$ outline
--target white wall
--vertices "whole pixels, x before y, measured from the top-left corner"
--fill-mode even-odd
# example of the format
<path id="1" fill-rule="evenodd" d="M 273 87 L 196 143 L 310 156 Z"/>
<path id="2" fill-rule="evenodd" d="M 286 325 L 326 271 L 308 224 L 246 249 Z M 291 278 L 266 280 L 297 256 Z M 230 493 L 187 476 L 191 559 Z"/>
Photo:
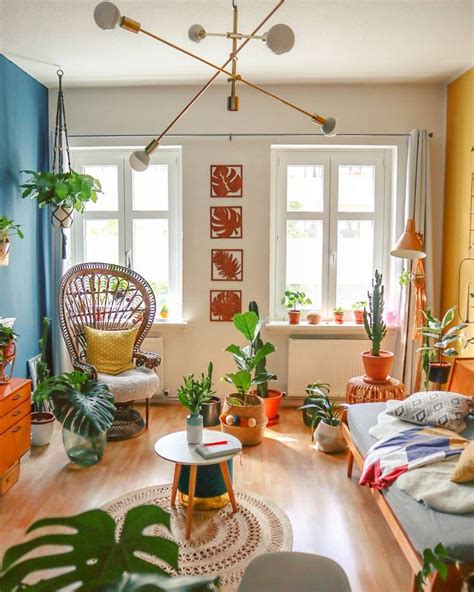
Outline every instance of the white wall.
<path id="1" fill-rule="evenodd" d="M 274 136 L 265 138 L 206 138 L 168 139 L 164 144 L 183 145 L 184 315 L 189 322 L 186 329 L 164 329 L 167 388 L 174 392 L 184 373 L 204 371 L 210 359 L 214 360 L 217 378 L 232 369 L 231 357 L 223 351 L 224 347 L 238 338 L 230 324 L 209 322 L 209 289 L 224 287 L 242 289 L 244 305 L 252 298 L 258 302 L 263 314 L 268 314 L 268 300 L 270 172 L 270 146 L 274 144 L 309 143 L 398 144 L 404 157 L 407 139 L 382 137 L 360 138 L 291 138 Z M 437 246 L 434 255 L 438 298 L 440 285 L 440 262 L 442 230 L 445 130 L 445 88 L 440 85 L 365 85 L 290 85 L 270 88 L 309 110 L 337 117 L 339 133 L 366 134 L 406 133 L 413 128 L 424 128 L 434 133 L 431 143 L 432 180 Z M 157 135 L 194 93 L 194 87 L 155 87 L 134 88 L 77 88 L 64 90 L 69 135 L 147 134 Z M 238 113 L 226 112 L 227 87 L 217 86 L 209 90 L 174 129 L 175 133 L 311 133 L 319 131 L 307 118 L 249 89 L 240 89 L 241 108 Z M 209 206 L 218 202 L 209 198 L 209 164 L 242 163 L 244 167 L 244 198 L 224 202 L 243 206 L 244 236 L 242 241 L 209 240 Z M 219 282 L 212 285 L 210 279 L 210 248 L 244 248 L 244 281 L 240 284 Z M 280 387 L 285 390 L 287 379 L 287 337 L 278 335 L 271 339 L 279 349 L 272 357 L 269 369 L 278 374 Z M 119 145 L 146 144 L 149 139 L 125 138 L 72 138 L 71 145 Z M 51 122 L 55 121 L 56 91 L 50 91 Z M 228 389 L 216 381 L 216 385 L 222 394 Z M 405 162 L 400 162 L 402 180 Z M 403 187 L 399 187 L 398 196 L 403 197 Z"/>

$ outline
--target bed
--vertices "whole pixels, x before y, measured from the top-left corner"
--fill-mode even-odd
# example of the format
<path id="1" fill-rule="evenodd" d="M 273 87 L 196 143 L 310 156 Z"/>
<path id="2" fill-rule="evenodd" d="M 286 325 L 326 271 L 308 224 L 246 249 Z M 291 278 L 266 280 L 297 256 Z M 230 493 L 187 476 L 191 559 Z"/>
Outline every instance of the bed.
<path id="1" fill-rule="evenodd" d="M 424 548 L 435 546 L 441 540 L 451 555 L 466 563 L 474 564 L 474 514 L 454 515 L 435 511 L 416 501 L 394 484 L 385 491 L 370 490 L 415 574 L 421 569 L 421 554 Z M 367 403 L 352 405 L 348 408 L 347 423 L 342 427 L 349 449 L 349 454 L 347 475 L 351 478 L 354 460 L 361 470 L 366 452 L 376 441 L 368 432 L 369 428 L 377 423 L 377 417 L 385 408 L 385 403 Z M 455 360 L 448 385 L 449 390 L 474 397 L 474 358 L 460 358 Z M 474 418 L 470 417 L 467 422 L 467 429 L 461 434 L 468 439 L 474 439 Z"/>

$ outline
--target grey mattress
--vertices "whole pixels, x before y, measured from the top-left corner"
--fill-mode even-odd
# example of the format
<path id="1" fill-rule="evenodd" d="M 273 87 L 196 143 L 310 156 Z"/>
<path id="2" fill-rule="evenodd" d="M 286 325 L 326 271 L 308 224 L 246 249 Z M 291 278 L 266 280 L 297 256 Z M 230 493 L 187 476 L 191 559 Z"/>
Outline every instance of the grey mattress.
<path id="1" fill-rule="evenodd" d="M 429 508 L 402 491 L 394 484 L 383 492 L 391 508 L 417 551 L 421 553 L 427 547 L 433 548 L 437 543 L 442 542 L 451 556 L 470 563 L 474 563 L 474 513 L 461 515 L 456 515 L 439 512 Z M 368 432 L 369 428 L 376 425 L 378 416 L 385 408 L 385 403 L 368 403 L 351 405 L 348 411 L 348 422 L 353 440 L 360 452 L 365 456 L 368 450 L 376 441 Z M 469 427 L 460 434 L 469 439 L 474 439 L 474 418 L 470 417 L 467 422 Z"/>

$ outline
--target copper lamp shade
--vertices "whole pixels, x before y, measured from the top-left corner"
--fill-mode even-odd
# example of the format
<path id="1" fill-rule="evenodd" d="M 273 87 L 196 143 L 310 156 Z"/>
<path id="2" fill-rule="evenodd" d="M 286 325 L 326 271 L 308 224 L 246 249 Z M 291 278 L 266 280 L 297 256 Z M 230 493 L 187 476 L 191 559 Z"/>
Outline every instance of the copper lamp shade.
<path id="1" fill-rule="evenodd" d="M 403 233 L 391 251 L 390 254 L 395 257 L 410 259 L 421 259 L 427 257 L 418 234 L 416 233 L 415 220 L 413 219 L 408 219 Z"/>

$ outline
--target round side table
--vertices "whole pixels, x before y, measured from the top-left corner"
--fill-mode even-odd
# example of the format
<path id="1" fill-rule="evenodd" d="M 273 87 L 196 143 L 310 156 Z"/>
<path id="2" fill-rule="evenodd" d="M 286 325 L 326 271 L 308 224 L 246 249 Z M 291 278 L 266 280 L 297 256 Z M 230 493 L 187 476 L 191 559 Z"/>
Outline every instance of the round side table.
<path id="1" fill-rule="evenodd" d="M 406 390 L 405 385 L 398 380 L 390 377 L 386 381 L 374 382 L 365 380 L 363 376 L 358 376 L 350 379 L 346 386 L 346 403 L 352 404 L 356 403 L 379 402 L 383 402 L 389 399 L 393 399 L 402 400 L 406 398 Z"/>
<path id="2" fill-rule="evenodd" d="M 190 538 L 192 525 L 192 517 L 195 504 L 196 483 L 199 477 L 205 487 L 214 466 L 222 476 L 234 514 L 238 509 L 233 490 L 231 477 L 228 464 L 238 452 L 210 459 L 205 459 L 195 450 L 196 446 L 189 444 L 186 440 L 186 430 L 169 434 L 159 439 L 154 446 L 155 452 L 162 458 L 175 464 L 171 498 L 171 504 L 175 506 L 178 487 L 183 494 L 183 488 L 187 489 L 186 539 Z M 230 434 L 208 430 L 203 430 L 203 444 L 225 440 L 236 447 L 241 451 L 242 447 L 240 441 Z"/>

